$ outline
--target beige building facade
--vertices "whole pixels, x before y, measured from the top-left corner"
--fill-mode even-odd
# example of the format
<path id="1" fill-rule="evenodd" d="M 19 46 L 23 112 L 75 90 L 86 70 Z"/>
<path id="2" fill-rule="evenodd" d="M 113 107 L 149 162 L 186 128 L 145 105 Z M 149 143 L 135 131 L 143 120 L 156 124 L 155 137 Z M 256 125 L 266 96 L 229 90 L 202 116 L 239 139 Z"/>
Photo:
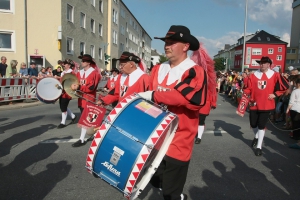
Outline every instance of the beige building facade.
<path id="1" fill-rule="evenodd" d="M 1 20 L 0 29 L 0 56 L 6 56 L 9 64 L 10 60 L 17 60 L 19 63 L 24 62 L 28 63 L 32 62 L 36 62 L 39 67 L 56 66 L 58 60 L 62 60 L 69 58 L 80 64 L 78 57 L 82 52 L 93 56 L 98 66 L 103 69 L 111 69 L 113 64 L 112 59 L 106 66 L 104 56 L 105 52 L 113 58 L 119 58 L 123 51 L 129 51 L 135 53 L 143 58 L 147 62 L 151 60 L 151 50 L 147 51 L 148 48 L 151 49 L 151 38 L 142 27 L 121 0 L 53 0 L 49 1 L 33 0 L 9 0 L 5 1 L 0 1 L 0 16 Z M 140 33 L 144 33 L 139 36 L 137 30 L 134 36 L 140 40 L 135 40 L 136 46 L 129 38 L 128 31 L 125 36 L 121 38 L 121 32 L 124 33 L 124 27 L 122 30 L 120 25 L 125 26 L 128 20 L 129 31 L 133 25 L 129 26 L 129 19 L 134 19 Z M 120 8 L 127 11 L 126 19 L 122 20 Z M 125 46 L 127 37 L 127 48 Z M 138 47 L 143 46 L 143 48 Z"/>

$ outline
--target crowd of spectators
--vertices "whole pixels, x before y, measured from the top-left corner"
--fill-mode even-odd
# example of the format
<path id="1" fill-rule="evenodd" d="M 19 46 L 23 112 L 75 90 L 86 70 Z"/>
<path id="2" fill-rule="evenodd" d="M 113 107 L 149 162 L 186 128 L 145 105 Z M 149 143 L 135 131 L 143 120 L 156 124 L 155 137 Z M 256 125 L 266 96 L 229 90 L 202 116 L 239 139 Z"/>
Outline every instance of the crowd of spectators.
<path id="1" fill-rule="evenodd" d="M 288 90 L 282 95 L 276 98 L 276 109 L 272 112 L 270 114 L 269 120 L 277 126 L 282 125 L 281 129 L 287 130 L 291 130 L 289 137 L 299 141 L 295 144 L 289 146 L 292 148 L 300 149 L 300 77 L 299 70 L 290 66 L 287 72 L 282 72 L 279 67 L 274 67 L 273 70 L 281 74 L 285 79 L 289 81 L 290 86 Z M 232 70 L 223 73 L 219 71 L 217 74 L 217 91 L 223 94 L 234 102 L 238 104 L 241 97 L 243 93 L 243 88 L 247 87 L 247 80 L 249 75 L 256 71 L 249 71 L 247 68 L 243 73 Z"/>

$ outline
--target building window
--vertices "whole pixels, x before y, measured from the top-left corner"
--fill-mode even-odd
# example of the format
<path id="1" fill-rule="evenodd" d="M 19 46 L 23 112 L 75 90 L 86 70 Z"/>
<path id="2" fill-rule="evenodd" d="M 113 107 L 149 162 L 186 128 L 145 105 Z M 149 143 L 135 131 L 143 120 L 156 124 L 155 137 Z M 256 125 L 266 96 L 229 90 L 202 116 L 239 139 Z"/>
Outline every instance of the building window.
<path id="1" fill-rule="evenodd" d="M 126 18 L 126 14 L 124 9 L 122 7 L 121 12 L 122 19 L 123 17 L 125 19 Z"/>
<path id="2" fill-rule="evenodd" d="M 113 44 L 117 44 L 117 32 L 115 31 L 113 31 Z"/>
<path id="3" fill-rule="evenodd" d="M 102 24 L 99 24 L 99 36 L 103 36 Z"/>
<path id="4" fill-rule="evenodd" d="M 268 50 L 268 54 L 273 54 L 273 48 L 269 48 Z"/>
<path id="5" fill-rule="evenodd" d="M 14 10 L 14 1 L 16 0 L 0 0 L 0 12 L 13 12 Z"/>
<path id="6" fill-rule="evenodd" d="M 0 51 L 15 51 L 15 33 L 12 31 L 1 31 L 0 29 Z"/>
<path id="7" fill-rule="evenodd" d="M 254 66 L 259 66 L 259 65 L 256 61 L 256 59 L 252 59 L 251 61 L 251 65 Z"/>
<path id="8" fill-rule="evenodd" d="M 271 38 L 267 37 L 267 41 L 270 41 L 270 39 Z"/>
<path id="9" fill-rule="evenodd" d="M 261 38 L 259 37 L 257 37 L 258 41 L 261 41 Z"/>
<path id="10" fill-rule="evenodd" d="M 125 28 L 122 24 L 120 27 L 120 33 L 123 35 L 125 35 Z"/>
<path id="11" fill-rule="evenodd" d="M 102 48 L 99 48 L 98 55 L 100 60 L 101 59 L 102 61 L 103 57 Z"/>
<path id="12" fill-rule="evenodd" d="M 277 55 L 276 58 L 276 60 L 281 61 L 282 59 L 282 55 Z"/>
<path id="13" fill-rule="evenodd" d="M 99 10 L 102 14 L 103 12 L 103 1 L 99 1 Z"/>
<path id="14" fill-rule="evenodd" d="M 91 4 L 95 7 L 95 0 L 91 0 Z"/>
<path id="15" fill-rule="evenodd" d="M 91 45 L 90 48 L 90 54 L 94 59 L 95 51 L 94 53 L 95 49 L 94 45 Z"/>
<path id="16" fill-rule="evenodd" d="M 286 59 L 286 64 L 294 64 L 295 63 L 295 59 Z"/>
<path id="17" fill-rule="evenodd" d="M 282 52 L 282 47 L 278 47 L 278 52 Z"/>
<path id="18" fill-rule="evenodd" d="M 113 10 L 113 22 L 116 24 L 118 24 L 118 15 L 117 17 L 118 13 L 114 8 Z"/>
<path id="19" fill-rule="evenodd" d="M 120 52 L 124 52 L 124 44 L 122 43 L 120 43 Z"/>
<path id="20" fill-rule="evenodd" d="M 94 34 L 95 32 L 95 23 L 94 19 L 91 19 L 91 30 Z"/>
<path id="21" fill-rule="evenodd" d="M 67 36 L 67 54 L 73 54 L 74 53 L 73 50 L 74 45 L 73 42 L 73 38 L 68 38 Z"/>
<path id="22" fill-rule="evenodd" d="M 262 55 L 262 49 L 260 48 L 253 48 L 252 51 L 252 55 Z"/>
<path id="23" fill-rule="evenodd" d="M 68 4 L 67 5 L 67 20 L 71 22 L 73 22 L 73 19 L 74 7 Z"/>
<path id="24" fill-rule="evenodd" d="M 80 26 L 83 28 L 87 27 L 85 26 L 86 20 L 86 15 L 85 14 L 81 12 L 80 15 Z"/>
<path id="25" fill-rule="evenodd" d="M 85 43 L 84 42 L 80 42 L 80 54 L 82 52 L 84 55 L 85 51 Z"/>
<path id="26" fill-rule="evenodd" d="M 290 54 L 295 54 L 296 53 L 296 49 L 287 49 L 287 53 Z"/>

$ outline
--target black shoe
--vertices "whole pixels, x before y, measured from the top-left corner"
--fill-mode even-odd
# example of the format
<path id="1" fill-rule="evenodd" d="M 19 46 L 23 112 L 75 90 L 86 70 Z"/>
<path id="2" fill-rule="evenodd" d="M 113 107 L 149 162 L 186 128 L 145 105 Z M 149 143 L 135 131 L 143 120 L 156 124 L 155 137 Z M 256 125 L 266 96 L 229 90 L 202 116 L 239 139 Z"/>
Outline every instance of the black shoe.
<path id="1" fill-rule="evenodd" d="M 79 138 L 79 140 L 72 144 L 72 147 L 78 147 L 82 146 L 86 144 L 86 142 L 82 142 Z"/>
<path id="2" fill-rule="evenodd" d="M 254 138 L 252 142 L 251 147 L 255 147 L 257 145 L 258 139 L 256 138 Z"/>
<path id="3" fill-rule="evenodd" d="M 262 154 L 262 150 L 259 148 L 258 147 L 255 151 L 255 155 L 257 156 L 261 156 Z"/>
<path id="4" fill-rule="evenodd" d="M 77 116 L 75 114 L 75 117 L 71 120 L 71 124 L 75 124 L 76 122 L 75 123 Z"/>
<path id="5" fill-rule="evenodd" d="M 94 137 L 94 135 L 93 135 L 87 139 L 86 142 L 91 141 L 93 141 Z"/>
<path id="6" fill-rule="evenodd" d="M 201 139 L 200 138 L 196 138 L 195 143 L 196 144 L 200 144 L 201 143 Z"/>
<path id="7" fill-rule="evenodd" d="M 66 127 L 66 125 L 64 124 L 59 124 L 57 127 L 57 129 L 60 129 Z"/>
<path id="8" fill-rule="evenodd" d="M 187 200 L 188 198 L 189 197 L 185 194 L 182 194 L 184 198 L 183 199 L 183 200 Z"/>

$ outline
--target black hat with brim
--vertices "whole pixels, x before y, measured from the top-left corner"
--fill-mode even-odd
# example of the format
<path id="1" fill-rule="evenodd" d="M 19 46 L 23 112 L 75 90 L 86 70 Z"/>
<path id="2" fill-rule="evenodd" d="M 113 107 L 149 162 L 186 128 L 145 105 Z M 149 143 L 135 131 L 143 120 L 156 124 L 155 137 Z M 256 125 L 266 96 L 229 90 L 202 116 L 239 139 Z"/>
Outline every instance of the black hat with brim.
<path id="1" fill-rule="evenodd" d="M 77 57 L 83 61 L 88 62 L 90 62 L 92 64 L 96 64 L 94 60 L 91 55 L 87 54 L 83 54 L 83 53 L 82 51 L 80 56 Z"/>
<path id="2" fill-rule="evenodd" d="M 267 57 L 262 57 L 261 60 L 257 60 L 255 61 L 260 64 L 267 63 L 273 64 L 272 63 L 272 62 L 270 58 L 266 56 Z"/>
<path id="3" fill-rule="evenodd" d="M 123 62 L 126 61 L 124 62 L 128 61 L 132 61 L 136 63 L 140 63 L 141 61 L 141 59 L 137 56 L 132 53 L 128 52 L 124 51 L 126 52 L 123 52 L 119 59 L 115 59 L 113 60 L 118 60 L 122 62 L 123 60 Z"/>
<path id="4" fill-rule="evenodd" d="M 194 51 L 198 50 L 200 46 L 197 38 L 190 34 L 190 30 L 187 27 L 179 25 L 172 25 L 167 33 L 165 37 L 154 37 L 154 39 L 159 39 L 164 41 L 167 39 L 188 43 L 190 44 L 189 49 L 190 50 Z"/>

